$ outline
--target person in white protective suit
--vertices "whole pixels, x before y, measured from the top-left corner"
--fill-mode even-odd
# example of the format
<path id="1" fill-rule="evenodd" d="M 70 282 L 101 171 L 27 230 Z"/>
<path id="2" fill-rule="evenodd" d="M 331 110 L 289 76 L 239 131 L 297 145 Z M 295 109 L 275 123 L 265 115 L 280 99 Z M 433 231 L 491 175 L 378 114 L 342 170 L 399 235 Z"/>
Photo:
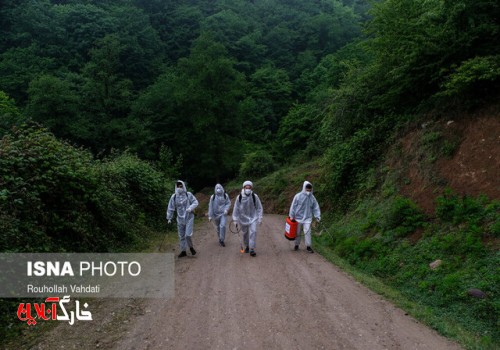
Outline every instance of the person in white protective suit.
<path id="1" fill-rule="evenodd" d="M 224 190 L 223 186 L 220 184 L 215 185 L 215 193 L 210 197 L 209 204 L 208 217 L 209 221 L 214 220 L 217 232 L 219 242 L 220 246 L 225 247 L 225 243 L 224 242 L 225 238 L 226 224 L 226 215 L 228 214 L 231 204 L 229 196 Z"/>
<path id="2" fill-rule="evenodd" d="M 313 215 L 319 223 L 321 219 L 321 214 L 319 205 L 313 193 L 313 187 L 311 183 L 307 181 L 304 181 L 302 191 L 296 194 L 291 205 L 289 212 L 289 217 L 297 221 L 298 222 L 297 233 L 295 240 L 295 250 L 296 252 L 299 248 L 301 237 L 300 233 L 302 228 L 303 229 L 305 237 L 306 248 L 309 253 L 314 253 L 311 247 L 311 223 L 312 225 Z"/>
<path id="3" fill-rule="evenodd" d="M 177 212 L 177 225 L 181 252 L 178 257 L 180 258 L 187 256 L 186 251 L 188 246 L 192 255 L 196 255 L 192 240 L 194 221 L 194 210 L 198 205 L 198 201 L 192 193 L 187 191 L 186 185 L 183 181 L 179 180 L 176 183 L 175 193 L 171 197 L 169 201 L 166 214 L 166 218 L 169 224 L 171 223 L 174 213 Z"/>
<path id="4" fill-rule="evenodd" d="M 243 188 L 241 192 L 235 200 L 233 212 L 233 219 L 241 228 L 243 235 L 243 239 L 246 246 L 245 253 L 250 253 L 250 256 L 255 257 L 256 255 L 255 249 L 256 247 L 257 224 L 262 224 L 263 210 L 261 202 L 258 196 L 253 191 L 253 184 L 250 180 L 243 183 Z"/>

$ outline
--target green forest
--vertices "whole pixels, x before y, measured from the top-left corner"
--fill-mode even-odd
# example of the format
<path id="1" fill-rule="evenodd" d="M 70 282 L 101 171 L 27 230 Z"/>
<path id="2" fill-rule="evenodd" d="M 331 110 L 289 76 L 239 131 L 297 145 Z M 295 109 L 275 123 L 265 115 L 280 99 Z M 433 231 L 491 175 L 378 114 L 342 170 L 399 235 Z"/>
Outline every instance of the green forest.
<path id="1" fill-rule="evenodd" d="M 253 179 L 269 194 L 289 205 L 280 195 L 291 181 L 297 190 L 310 168 L 314 168 L 315 192 L 325 210 L 330 234 L 317 240 L 325 257 L 331 253 L 359 271 L 375 276 L 427 310 L 430 325 L 469 348 L 495 348 L 500 340 L 499 198 L 461 196 L 450 190 L 436 195 L 434 213 L 426 213 L 411 200 L 400 194 L 383 162 L 401 135 L 430 118 L 437 123 L 454 113 L 472 113 L 486 106 L 497 106 L 500 95 L 500 3 L 488 0 L 108 0 L 2 0 L 0 10 L 0 252 L 42 252 L 125 251 L 142 245 L 148 233 L 165 231 L 164 208 L 176 178 L 185 179 L 193 192 L 222 183 Z M 437 158 L 453 156 L 459 142 L 432 129 L 421 144 L 430 168 Z M 451 259 L 435 274 L 424 269 L 433 252 Z M 489 298 L 473 300 L 468 299 L 465 286 L 481 288 Z M 406 239 L 417 230 L 425 233 L 415 245 Z M 454 327 L 442 326 L 435 318 L 446 318 Z"/>

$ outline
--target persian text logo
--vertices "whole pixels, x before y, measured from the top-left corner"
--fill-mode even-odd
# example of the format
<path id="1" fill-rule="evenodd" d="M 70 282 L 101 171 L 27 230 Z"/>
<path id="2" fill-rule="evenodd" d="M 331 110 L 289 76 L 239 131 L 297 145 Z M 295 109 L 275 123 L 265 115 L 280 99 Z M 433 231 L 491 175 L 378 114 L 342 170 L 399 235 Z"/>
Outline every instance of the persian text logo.
<path id="1" fill-rule="evenodd" d="M 68 321 L 70 325 L 74 324 L 75 320 L 86 321 L 92 321 L 92 315 L 90 311 L 80 309 L 80 302 L 75 299 L 75 311 L 68 311 L 65 305 L 70 302 L 70 296 L 64 296 L 63 298 L 55 297 L 50 297 L 46 298 L 45 302 L 39 303 L 20 303 L 17 312 L 18 319 L 24 322 L 27 322 L 28 325 L 33 326 L 37 324 L 37 319 L 45 321 L 51 320 L 64 321 Z M 82 308 L 87 309 L 88 307 L 88 303 L 84 303 Z M 58 315 L 58 308 L 63 313 Z M 33 307 L 35 312 L 35 316 L 32 315 Z M 48 308 L 46 303 L 50 303 Z"/>

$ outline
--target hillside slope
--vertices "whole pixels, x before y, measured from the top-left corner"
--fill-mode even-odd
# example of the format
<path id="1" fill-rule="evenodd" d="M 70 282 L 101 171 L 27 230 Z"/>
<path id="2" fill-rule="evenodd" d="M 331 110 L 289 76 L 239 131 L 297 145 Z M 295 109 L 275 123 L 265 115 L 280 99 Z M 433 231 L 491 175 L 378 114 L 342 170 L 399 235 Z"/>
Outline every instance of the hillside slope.
<path id="1" fill-rule="evenodd" d="M 419 128 L 408 133 L 395 144 L 386 162 L 389 169 L 399 175 L 397 180 L 399 192 L 415 201 L 427 214 L 433 214 L 435 207 L 435 198 L 447 187 L 461 196 L 478 196 L 482 194 L 492 199 L 500 199 L 500 111 L 486 110 L 478 113 L 457 119 L 449 119 L 433 122 L 423 123 Z"/>
<path id="2" fill-rule="evenodd" d="M 500 262 L 500 109 L 491 107 L 474 113 L 445 118 L 430 118 L 401 130 L 374 171 L 369 173 L 347 212 L 334 211 L 335 203 L 321 190 L 327 187 L 325 181 L 328 177 L 322 165 L 324 160 L 318 159 L 296 165 L 289 165 L 261 179 L 254 181 L 254 189 L 262 199 L 265 212 L 286 215 L 294 194 L 299 191 L 304 180 L 312 181 L 328 228 L 328 234 L 316 239 L 314 243 L 323 254 L 341 259 L 355 271 L 374 277 L 397 292 L 398 305 L 414 305 L 406 310 L 449 337 L 457 339 L 468 348 L 475 349 L 495 348 L 500 340 L 498 329 L 500 285 L 500 276 L 496 273 Z M 242 178 L 228 185 L 226 189 L 232 198 L 236 197 Z M 436 268 L 429 267 L 436 260 L 442 265 Z M 481 291 L 481 297 L 473 296 L 475 288 Z M 200 212 L 207 212 L 202 203 Z M 213 190 L 207 189 L 205 196 Z"/>

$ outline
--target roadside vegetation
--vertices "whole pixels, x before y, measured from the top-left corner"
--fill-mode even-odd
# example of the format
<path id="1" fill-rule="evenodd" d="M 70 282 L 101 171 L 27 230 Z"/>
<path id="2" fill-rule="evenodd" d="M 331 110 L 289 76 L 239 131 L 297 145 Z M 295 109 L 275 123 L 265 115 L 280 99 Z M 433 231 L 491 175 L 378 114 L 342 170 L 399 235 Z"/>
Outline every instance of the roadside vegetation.
<path id="1" fill-rule="evenodd" d="M 498 155 L 500 76 L 500 6 L 494 0 L 418 1 L 407 0 L 251 1 L 129 1 L 4 1 L 0 10 L 0 248 L 2 252 L 125 251 L 146 247 L 156 231 L 165 231 L 164 210 L 175 177 L 186 179 L 193 192 L 213 187 L 216 182 L 229 183 L 226 189 L 234 193 L 243 179 L 252 178 L 269 212 L 284 213 L 304 180 L 312 181 L 329 229 L 316 243 L 324 254 L 358 272 L 375 279 L 424 310 L 430 325 L 470 348 L 493 348 L 500 343 L 499 252 Z M 0 337 L 16 335 L 11 315 L 2 311 Z M 457 328 L 440 326 L 434 320 L 445 320 Z M 467 177 L 453 163 L 468 166 Z M 441 259 L 441 265 L 433 269 L 428 264 Z"/>

